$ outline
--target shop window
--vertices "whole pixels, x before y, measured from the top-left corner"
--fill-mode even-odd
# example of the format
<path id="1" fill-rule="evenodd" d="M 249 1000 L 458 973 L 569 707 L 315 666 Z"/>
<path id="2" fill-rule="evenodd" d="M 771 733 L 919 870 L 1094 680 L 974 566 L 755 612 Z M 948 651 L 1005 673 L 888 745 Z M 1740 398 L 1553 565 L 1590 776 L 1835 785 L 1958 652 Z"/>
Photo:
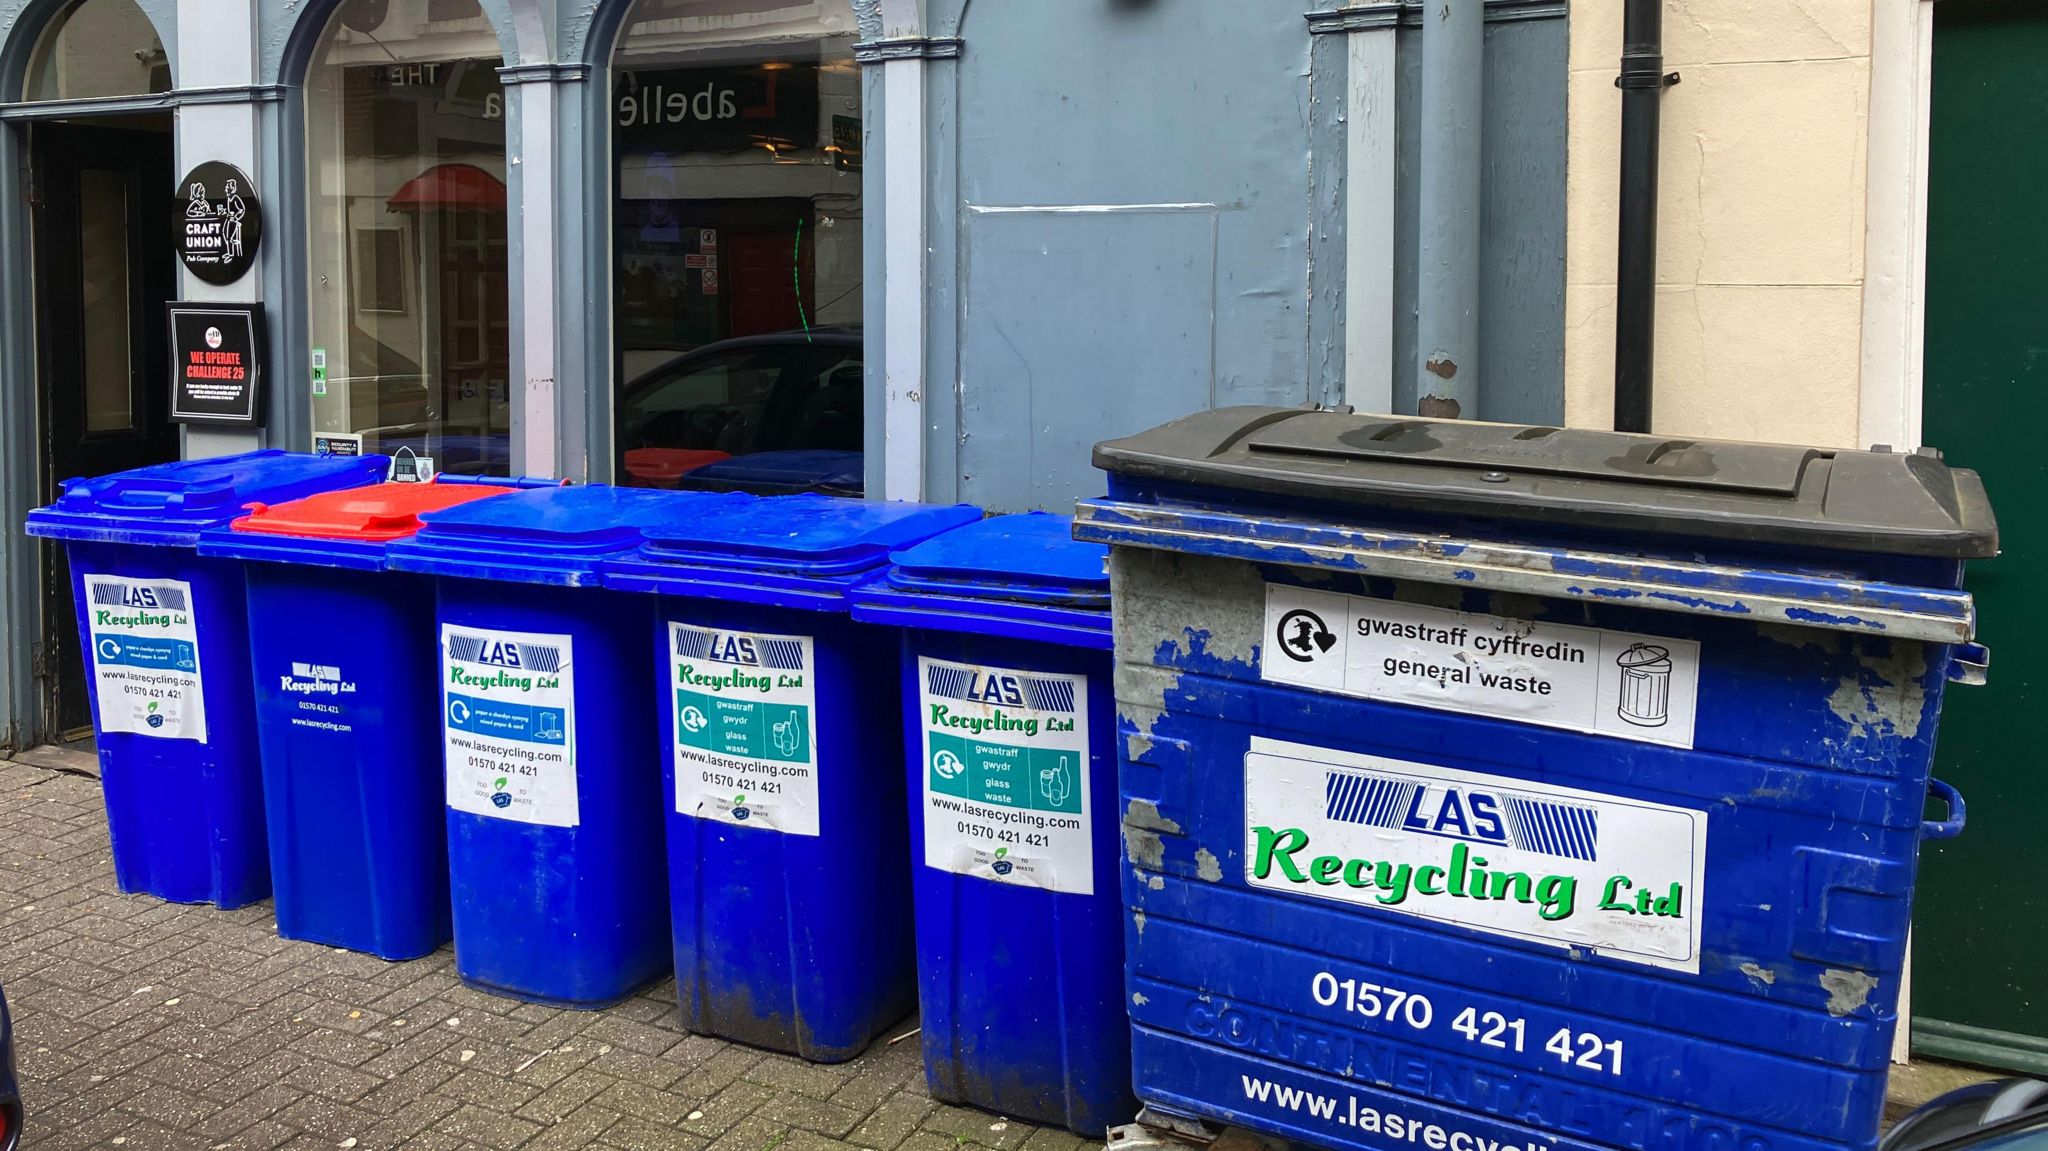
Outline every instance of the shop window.
<path id="1" fill-rule="evenodd" d="M 673 473 L 637 462 L 689 453 L 816 452 L 822 465 L 841 472 L 861 446 L 862 185 L 860 74 L 851 54 L 857 35 L 852 6 L 838 0 L 637 0 L 627 17 L 612 61 L 614 394 L 620 482 Z"/>
<path id="2" fill-rule="evenodd" d="M 475 0 L 437 0 L 425 5 L 348 0 L 330 22 L 305 83 L 308 151 L 308 309 L 314 437 L 336 448 L 392 453 L 404 448 L 449 473 L 506 473 L 511 409 L 506 141 L 498 40 Z"/>
<path id="3" fill-rule="evenodd" d="M 33 101 L 68 100 L 154 94 L 171 91 L 172 83 L 166 52 L 152 24 L 133 0 L 82 0 L 62 12 L 50 25 L 36 47 L 29 64 L 22 99 Z"/>

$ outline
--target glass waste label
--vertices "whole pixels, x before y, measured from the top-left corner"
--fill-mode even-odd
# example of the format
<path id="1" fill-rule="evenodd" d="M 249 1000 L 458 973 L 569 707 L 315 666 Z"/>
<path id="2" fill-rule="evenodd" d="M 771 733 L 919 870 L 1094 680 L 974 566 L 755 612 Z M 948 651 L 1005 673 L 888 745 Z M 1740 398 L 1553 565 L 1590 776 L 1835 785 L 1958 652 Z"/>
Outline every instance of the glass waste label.
<path id="1" fill-rule="evenodd" d="M 444 624 L 441 630 L 447 805 L 454 810 L 541 825 L 574 828 L 580 821 L 576 780 L 571 636 L 476 629 Z"/>
<path id="2" fill-rule="evenodd" d="M 1072 894 L 1093 894 L 1093 858 L 1090 832 L 1087 694 L 1087 677 L 974 665 L 920 658 L 918 668 L 923 736 L 925 865 L 945 871 Z"/>
<path id="3" fill-rule="evenodd" d="M 1707 813 L 1608 794 L 1253 736 L 1245 761 L 1246 881 L 1251 887 L 1333 900 L 1560 947 L 1572 947 L 1651 966 L 1694 973 L 1699 970 Z"/>
<path id="4" fill-rule="evenodd" d="M 198 637 L 190 584 L 184 581 L 136 579 L 87 573 L 82 579 L 89 599 L 88 631 L 101 731 L 208 742 L 200 669 Z"/>
<path id="5" fill-rule="evenodd" d="M 1467 713 L 1685 748 L 1693 747 L 1700 660 L 1697 641 L 1471 612 L 1268 583 L 1261 675 L 1264 680 L 1375 700 Z"/>
<path id="6" fill-rule="evenodd" d="M 743 632 L 693 626 L 672 621 L 669 625 L 670 681 L 674 697 L 675 810 L 680 814 L 807 836 L 819 835 L 815 708 L 815 645 L 813 637 Z"/>

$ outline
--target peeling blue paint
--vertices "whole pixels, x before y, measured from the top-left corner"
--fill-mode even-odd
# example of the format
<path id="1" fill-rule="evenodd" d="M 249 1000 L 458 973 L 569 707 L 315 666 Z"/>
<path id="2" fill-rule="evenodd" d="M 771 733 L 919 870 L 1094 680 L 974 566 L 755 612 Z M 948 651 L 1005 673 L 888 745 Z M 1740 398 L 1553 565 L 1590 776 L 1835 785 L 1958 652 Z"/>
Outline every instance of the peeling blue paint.
<path id="1" fill-rule="evenodd" d="M 1751 614 L 1751 608 L 1740 602 L 1726 602 L 1694 596 L 1679 595 L 1675 593 L 1659 591 L 1652 591 L 1647 594 L 1652 597 L 1708 611 L 1725 614 L 1744 615 Z"/>
<path id="2" fill-rule="evenodd" d="M 1851 615 L 1838 615 L 1806 608 L 1790 607 L 1785 612 L 1787 619 L 1835 628 L 1853 628 L 1880 631 L 1886 630 L 1885 625 L 1881 622 Z"/>

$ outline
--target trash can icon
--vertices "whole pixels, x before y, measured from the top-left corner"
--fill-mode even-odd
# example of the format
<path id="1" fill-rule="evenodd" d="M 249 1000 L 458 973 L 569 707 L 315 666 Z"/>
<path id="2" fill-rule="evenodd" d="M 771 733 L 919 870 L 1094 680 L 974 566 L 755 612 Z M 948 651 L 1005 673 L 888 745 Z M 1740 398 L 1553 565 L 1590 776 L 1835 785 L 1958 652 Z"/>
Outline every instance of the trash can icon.
<path id="1" fill-rule="evenodd" d="M 1668 719 L 1672 662 L 1668 649 L 1659 645 L 1636 643 L 1631 645 L 1615 660 L 1622 673 L 1617 713 L 1625 722 L 1644 727 L 1664 726 Z"/>

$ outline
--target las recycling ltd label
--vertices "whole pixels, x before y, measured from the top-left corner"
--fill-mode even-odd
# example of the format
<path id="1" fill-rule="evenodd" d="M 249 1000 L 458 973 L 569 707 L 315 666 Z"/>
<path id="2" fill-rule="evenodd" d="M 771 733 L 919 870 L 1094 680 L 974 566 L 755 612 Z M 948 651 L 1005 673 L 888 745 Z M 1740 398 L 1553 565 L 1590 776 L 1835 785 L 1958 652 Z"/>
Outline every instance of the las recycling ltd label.
<path id="1" fill-rule="evenodd" d="M 336 734 L 348 734 L 354 730 L 349 714 L 359 692 L 358 682 L 338 665 L 293 660 L 276 675 L 277 690 L 293 701 L 288 720 L 291 726 Z"/>
<path id="2" fill-rule="evenodd" d="M 815 714 L 815 638 L 697 627 L 673 621 L 669 623 L 670 684 L 674 692 L 676 811 L 685 815 L 764 828 L 787 834 L 818 836 L 819 824 Z"/>
<path id="3" fill-rule="evenodd" d="M 574 827 L 580 823 L 575 757 L 572 644 L 569 635 L 475 629 L 444 624 L 441 631 L 447 806 L 460 811 L 547 826 Z"/>
<path id="4" fill-rule="evenodd" d="M 1090 830 L 1087 677 L 919 659 L 918 671 L 923 735 L 925 865 L 945 871 L 1074 894 L 1093 894 L 1093 856 Z"/>
<path id="5" fill-rule="evenodd" d="M 1696 973 L 1699 965 L 1707 821 L 1705 812 L 1610 795 L 1253 736 L 1245 762 L 1246 878 L 1250 886 L 1355 904 L 1549 945 L 1581 948 L 1655 967 Z"/>
<path id="6" fill-rule="evenodd" d="M 198 636 L 189 582 L 139 579 L 86 573 L 82 578 L 89 598 L 88 630 L 101 730 L 207 743 L 207 728 L 200 669 Z"/>
<path id="7" fill-rule="evenodd" d="M 1688 748 L 1693 746 L 1700 652 L 1696 641 L 1460 611 L 1269 583 L 1261 674 L 1265 680 L 1370 699 L 1473 714 Z"/>

